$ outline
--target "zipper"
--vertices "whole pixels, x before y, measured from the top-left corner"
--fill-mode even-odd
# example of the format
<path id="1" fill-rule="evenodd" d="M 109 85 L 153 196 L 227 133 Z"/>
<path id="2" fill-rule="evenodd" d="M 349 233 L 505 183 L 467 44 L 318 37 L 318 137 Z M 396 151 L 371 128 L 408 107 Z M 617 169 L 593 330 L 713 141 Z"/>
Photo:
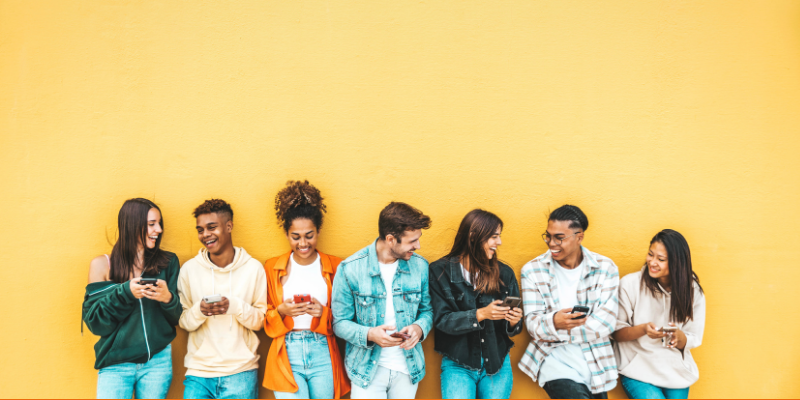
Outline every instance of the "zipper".
<path id="1" fill-rule="evenodd" d="M 115 287 L 121 284 L 114 284 L 116 285 L 112 285 L 105 288 L 89 294 L 89 296 L 93 296 L 94 295 L 105 291 Z"/>
<path id="2" fill-rule="evenodd" d="M 142 301 L 143 300 L 139 299 L 143 329 L 145 342 L 147 347 L 148 357 L 148 362 L 151 358 L 151 353 L 147 336 L 145 320 L 144 319 L 144 312 L 143 308 Z"/>

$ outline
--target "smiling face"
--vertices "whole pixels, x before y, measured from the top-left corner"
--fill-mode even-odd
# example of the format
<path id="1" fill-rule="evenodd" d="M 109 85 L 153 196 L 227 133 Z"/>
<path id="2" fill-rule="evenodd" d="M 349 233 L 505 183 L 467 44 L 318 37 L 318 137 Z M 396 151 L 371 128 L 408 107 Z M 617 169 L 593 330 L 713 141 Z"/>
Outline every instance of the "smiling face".
<path id="1" fill-rule="evenodd" d="M 665 246 L 659 242 L 654 242 L 650 247 L 646 260 L 646 264 L 648 268 L 649 276 L 655 279 L 664 278 L 668 278 L 669 276 L 668 254 Z"/>
<path id="2" fill-rule="evenodd" d="M 406 230 L 399 241 L 396 240 L 393 235 L 387 235 L 387 242 L 391 248 L 392 256 L 395 258 L 409 261 L 415 251 L 421 249 L 420 238 L 422 234 L 421 228 L 416 230 Z"/>
<path id="3" fill-rule="evenodd" d="M 304 218 L 295 218 L 292 222 L 287 233 L 287 237 L 295 257 L 301 260 L 313 261 L 316 257 L 316 249 L 318 234 L 318 229 L 310 219 Z"/>
<path id="4" fill-rule="evenodd" d="M 563 221 L 549 220 L 546 233 L 556 241 L 551 239 L 548 245 L 553 259 L 557 261 L 562 261 L 569 258 L 577 253 L 581 251 L 581 244 L 583 237 L 583 232 L 580 232 L 580 229 L 569 229 L 570 221 Z M 557 244 L 560 239 L 561 243 Z"/>
<path id="5" fill-rule="evenodd" d="M 497 251 L 497 247 L 501 245 L 502 243 L 500 235 L 502 231 L 502 227 L 498 226 L 491 237 L 483 243 L 483 248 L 486 253 L 488 259 L 491 260 L 495 256 Z"/>
<path id="6" fill-rule="evenodd" d="M 162 227 L 161 216 L 159 210 L 155 208 L 151 208 L 148 213 L 147 220 L 147 236 L 145 244 L 147 248 L 151 249 L 155 248 L 159 237 L 163 231 Z"/>
<path id="7" fill-rule="evenodd" d="M 231 235 L 233 224 L 231 220 L 215 212 L 198 215 L 196 219 L 197 224 L 196 227 L 198 233 L 198 237 L 201 242 L 211 254 L 219 254 L 231 244 Z"/>

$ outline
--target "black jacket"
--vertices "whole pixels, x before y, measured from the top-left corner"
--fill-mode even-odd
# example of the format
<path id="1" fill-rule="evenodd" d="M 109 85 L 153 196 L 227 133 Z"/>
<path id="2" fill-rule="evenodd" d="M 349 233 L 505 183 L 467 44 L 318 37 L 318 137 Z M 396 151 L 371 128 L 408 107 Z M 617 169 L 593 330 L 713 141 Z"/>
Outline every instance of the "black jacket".
<path id="1" fill-rule="evenodd" d="M 481 358 L 483 358 L 483 367 L 489 375 L 497 373 L 514 343 L 509 337 L 520 333 L 523 323 L 521 319 L 510 332 L 508 321 L 503 320 L 495 321 L 491 320 L 477 321 L 476 309 L 485 307 L 495 300 L 503 300 L 507 296 L 521 297 L 514 271 L 507 265 L 499 262 L 501 284 L 499 293 L 494 295 L 480 293 L 474 290 L 473 286 L 465 281 L 458 258 L 443 258 L 429 265 L 429 287 L 434 314 L 435 350 L 456 362 L 473 370 L 481 370 Z"/>

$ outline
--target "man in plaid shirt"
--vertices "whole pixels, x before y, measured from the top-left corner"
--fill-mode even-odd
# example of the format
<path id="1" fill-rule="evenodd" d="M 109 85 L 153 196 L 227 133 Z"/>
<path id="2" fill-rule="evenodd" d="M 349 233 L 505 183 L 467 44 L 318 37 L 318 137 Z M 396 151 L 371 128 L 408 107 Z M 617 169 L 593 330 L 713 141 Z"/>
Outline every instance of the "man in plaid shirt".
<path id="1" fill-rule="evenodd" d="M 565 205 L 550 213 L 547 230 L 542 236 L 549 247 L 548 251 L 526 264 L 521 271 L 524 317 L 527 330 L 532 338 L 519 365 L 520 369 L 541 385 L 551 398 L 606 399 L 608 391 L 615 387 L 618 373 L 610 337 L 615 328 L 618 305 L 617 294 L 619 279 L 617 266 L 608 258 L 590 251 L 581 245 L 588 223 L 586 215 L 577 206 Z M 589 313 L 573 312 L 573 306 L 587 306 Z"/>

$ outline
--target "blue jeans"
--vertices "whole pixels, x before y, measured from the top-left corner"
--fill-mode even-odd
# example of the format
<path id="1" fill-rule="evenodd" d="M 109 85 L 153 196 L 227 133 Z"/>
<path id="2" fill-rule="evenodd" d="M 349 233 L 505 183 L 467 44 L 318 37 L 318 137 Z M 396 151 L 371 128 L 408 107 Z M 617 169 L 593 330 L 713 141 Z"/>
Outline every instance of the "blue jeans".
<path id="1" fill-rule="evenodd" d="M 513 383 L 513 375 L 509 355 L 507 355 L 500 369 L 495 375 L 487 375 L 485 369 L 478 371 L 472 370 L 465 367 L 445 356 L 442 359 L 441 387 L 443 399 L 509 399 Z"/>
<path id="2" fill-rule="evenodd" d="M 382 366 L 378 366 L 373 378 L 371 382 L 365 387 L 353 385 L 350 392 L 351 399 L 415 399 L 418 383 L 413 383 L 409 375 L 398 371 L 392 370 Z"/>
<path id="3" fill-rule="evenodd" d="M 334 387 L 331 357 L 326 336 L 309 331 L 298 331 L 285 334 L 286 348 L 294 379 L 298 387 L 298 391 L 293 393 L 287 392 L 274 391 L 275 399 L 330 399 L 334 397 Z"/>
<path id="4" fill-rule="evenodd" d="M 187 375 L 184 381 L 184 399 L 256 399 L 258 395 L 257 381 L 258 375 L 258 370 L 255 369 L 228 376 L 212 378 L 205 378 Z"/>
<path id="5" fill-rule="evenodd" d="M 115 364 L 98 370 L 97 399 L 115 399 L 132 398 L 134 394 L 136 399 L 165 399 L 172 380 L 172 368 L 171 345 L 168 345 L 165 349 L 159 352 L 147 362 L 142 364 L 130 363 Z"/>
<path id="6" fill-rule="evenodd" d="M 632 399 L 688 399 L 689 388 L 677 389 L 661 388 L 654 385 L 620 375 L 622 386 L 627 396 Z"/>

